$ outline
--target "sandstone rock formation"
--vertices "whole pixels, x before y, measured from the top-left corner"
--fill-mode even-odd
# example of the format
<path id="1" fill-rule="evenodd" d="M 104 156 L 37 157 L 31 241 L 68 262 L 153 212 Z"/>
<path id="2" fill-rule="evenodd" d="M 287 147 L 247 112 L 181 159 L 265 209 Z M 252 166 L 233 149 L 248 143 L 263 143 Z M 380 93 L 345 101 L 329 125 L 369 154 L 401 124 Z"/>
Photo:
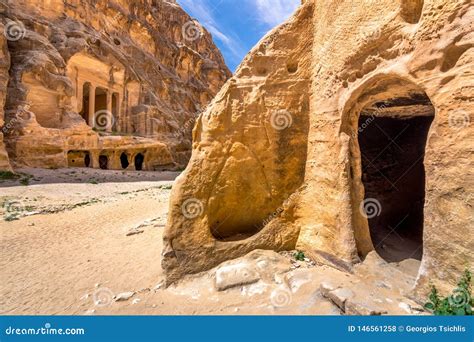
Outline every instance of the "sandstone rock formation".
<path id="1" fill-rule="evenodd" d="M 0 35 L 0 127 L 4 127 L 4 108 L 6 93 L 7 86 L 9 77 L 8 72 L 10 65 L 10 58 L 7 46 L 7 42 L 5 36 Z M 3 132 L 7 130 L 3 128 L 0 132 L 0 170 L 10 170 L 10 165 L 8 155 L 5 149 L 5 146 L 3 140 Z M 0 31 L 4 32 L 4 26 L 0 22 Z"/>
<path id="2" fill-rule="evenodd" d="M 225 260 L 241 256 L 255 249 L 281 250 L 298 248 L 317 261 L 343 269 L 350 269 L 374 249 L 387 261 L 399 261 L 412 258 L 421 260 L 416 285 L 416 290 L 425 291 L 430 280 L 440 286 L 453 283 L 465 267 L 473 267 L 472 177 L 468 176 L 472 168 L 471 117 L 474 108 L 472 78 L 474 67 L 474 34 L 472 28 L 474 9 L 472 2 L 463 0 L 331 1 L 306 0 L 291 19 L 268 34 L 249 54 L 198 120 L 193 133 L 193 151 L 190 163 L 173 188 L 169 218 L 164 238 L 163 263 L 170 283 L 185 274 L 206 270 Z"/>
<path id="3" fill-rule="evenodd" d="M 189 158 L 191 149 L 191 132 L 196 116 L 208 103 L 231 75 L 209 33 L 185 13 L 175 1 L 155 0 L 112 1 L 58 0 L 11 0 L 1 3 L 1 18 L 3 36 L 0 42 L 2 57 L 0 68 L 0 105 L 6 99 L 6 123 L 1 122 L 11 163 L 15 166 L 49 167 L 86 166 L 100 168 L 157 170 L 185 166 Z M 0 168 L 5 168 L 7 159 L 0 139 Z M 7 94 L 4 87 L 8 68 L 10 74 Z M 12 58 L 9 68 L 8 52 Z"/>

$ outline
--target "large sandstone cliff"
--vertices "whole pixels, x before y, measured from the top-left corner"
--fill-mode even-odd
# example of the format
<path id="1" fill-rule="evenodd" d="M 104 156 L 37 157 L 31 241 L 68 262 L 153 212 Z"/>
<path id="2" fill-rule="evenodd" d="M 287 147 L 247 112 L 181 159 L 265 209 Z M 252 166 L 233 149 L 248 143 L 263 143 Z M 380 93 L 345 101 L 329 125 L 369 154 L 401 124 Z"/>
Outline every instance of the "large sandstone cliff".
<path id="1" fill-rule="evenodd" d="M 193 133 L 193 154 L 187 168 L 173 188 L 169 217 L 164 239 L 163 262 L 170 282 L 185 274 L 199 272 L 258 248 L 279 250 L 299 248 L 315 260 L 348 270 L 374 249 L 389 261 L 413 258 L 421 260 L 416 289 L 425 290 L 430 280 L 441 286 L 454 283 L 464 268 L 473 266 L 472 209 L 472 142 L 473 129 L 470 122 L 474 108 L 474 89 L 471 84 L 474 68 L 473 4 L 469 0 L 323 1 L 307 0 L 290 20 L 267 35 L 250 53 L 199 119 Z"/>
<path id="2" fill-rule="evenodd" d="M 6 39 L 4 35 L 0 35 L 0 127 L 4 127 L 4 106 L 6 97 L 8 80 L 9 79 L 8 72 L 10 65 L 10 58 L 8 50 L 7 45 Z M 3 140 L 3 132 L 7 130 L 3 128 L 0 132 L 0 170 L 10 170 L 10 165 L 8 155 L 6 152 L 5 147 Z M 0 30 L 3 31 L 4 30 L 4 26 L 0 22 Z"/>
<path id="3" fill-rule="evenodd" d="M 7 95 L 4 86 L 4 70 L 8 70 L 8 58 L 2 58 L 0 73 L 0 103 L 6 97 L 6 123 L 4 127 L 7 147 L 12 164 L 39 167 L 89 166 L 106 168 L 120 168 L 120 156 L 125 153 L 128 165 L 132 166 L 138 153 L 145 156 L 145 169 L 154 169 L 185 165 L 190 156 L 191 144 L 191 131 L 196 116 L 208 103 L 231 74 L 225 64 L 209 33 L 183 11 L 175 1 L 127 0 L 104 0 L 98 1 L 76 0 L 34 0 L 2 1 L 0 17 L 5 38 L 0 41 L 3 53 L 11 56 L 10 76 Z M 5 160 L 4 153 L 0 155 L 0 161 Z M 107 164 L 98 159 L 107 158 Z"/>

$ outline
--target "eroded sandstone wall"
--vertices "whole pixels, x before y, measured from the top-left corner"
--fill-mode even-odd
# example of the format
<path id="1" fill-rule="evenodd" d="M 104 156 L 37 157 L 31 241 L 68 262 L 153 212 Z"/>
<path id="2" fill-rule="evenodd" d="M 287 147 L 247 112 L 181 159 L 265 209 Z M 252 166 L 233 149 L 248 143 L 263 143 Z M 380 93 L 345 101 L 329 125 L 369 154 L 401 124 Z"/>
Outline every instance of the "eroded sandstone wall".
<path id="1" fill-rule="evenodd" d="M 149 146 L 150 140 L 138 141 L 140 137 L 166 144 L 170 158 L 168 163 L 184 166 L 189 159 L 191 147 L 191 132 L 196 116 L 208 103 L 231 74 L 225 64 L 209 33 L 190 17 L 173 1 L 150 1 L 146 0 L 124 1 L 81 1 L 77 0 L 63 1 L 21 0 L 2 2 L 3 13 L 0 21 L 10 29 L 5 31 L 11 56 L 10 80 L 6 105 L 7 121 L 15 121 L 16 125 L 6 140 L 12 162 L 19 166 L 52 167 L 67 166 L 67 152 L 73 150 L 100 150 L 106 147 L 101 136 L 93 131 L 92 114 L 101 110 L 114 111 L 113 122 L 105 133 L 116 135 L 135 135 L 138 146 Z M 98 97 L 88 115 L 80 114 L 84 111 L 89 83 L 97 97 L 104 93 L 104 99 Z M 115 149 L 121 149 L 119 141 Z"/>
<path id="2" fill-rule="evenodd" d="M 187 169 L 176 181 L 170 206 L 170 217 L 165 235 L 164 265 L 172 279 L 184 273 L 200 271 L 213 266 L 224 260 L 240 256 L 256 248 L 287 249 L 295 245 L 299 227 L 293 224 L 293 201 L 286 201 L 303 184 L 309 126 L 309 116 L 313 18 L 313 5 L 310 3 L 300 9 L 292 20 L 269 33 L 249 54 L 235 73 L 212 102 L 209 109 L 199 118 L 193 133 L 193 154 Z M 282 217 L 272 220 L 274 211 L 283 212 Z"/>
<path id="3" fill-rule="evenodd" d="M 10 58 L 8 50 L 7 43 L 5 36 L 0 35 L 0 127 L 2 127 L 2 131 L 0 131 L 0 170 L 10 170 L 11 168 L 9 161 L 8 155 L 6 151 L 5 146 L 3 141 L 4 131 L 6 132 L 7 128 L 3 128 L 4 126 L 4 106 L 7 92 L 8 76 L 8 72 L 10 64 Z M 4 31 L 4 26 L 0 23 L 0 31 Z"/>
<path id="4" fill-rule="evenodd" d="M 299 248 L 317 261 L 348 269 L 373 250 L 384 246 L 372 241 L 365 204 L 363 161 L 359 144 L 359 117 L 392 117 L 402 120 L 423 116 L 432 118 L 423 152 L 418 159 L 425 173 L 425 186 L 422 255 L 416 289 L 425 292 L 430 281 L 442 287 L 454 283 L 465 268 L 473 266 L 472 211 L 473 178 L 469 176 L 473 161 L 471 137 L 473 133 L 471 120 L 474 109 L 472 78 L 474 66 L 473 6 L 470 1 L 420 0 L 374 1 L 306 1 L 292 18 L 261 41 L 244 60 L 235 76 L 226 84 L 207 110 L 200 118 L 194 132 L 193 154 L 190 163 L 173 188 L 169 219 L 165 235 L 164 264 L 170 282 L 186 273 L 197 272 L 257 248 L 281 250 Z M 276 117 L 285 119 L 274 126 Z"/>

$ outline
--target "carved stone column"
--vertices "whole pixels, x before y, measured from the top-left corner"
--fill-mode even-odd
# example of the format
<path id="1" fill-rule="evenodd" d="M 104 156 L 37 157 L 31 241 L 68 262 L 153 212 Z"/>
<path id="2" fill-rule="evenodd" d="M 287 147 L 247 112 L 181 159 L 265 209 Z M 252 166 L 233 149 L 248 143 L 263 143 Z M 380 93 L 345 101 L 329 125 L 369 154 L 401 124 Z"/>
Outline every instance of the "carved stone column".
<path id="1" fill-rule="evenodd" d="M 106 95 L 106 109 L 108 113 L 110 116 L 107 121 L 106 132 L 110 132 L 112 131 L 113 121 L 115 120 L 114 116 L 112 112 L 112 92 L 109 90 L 107 90 Z"/>
<path id="2" fill-rule="evenodd" d="M 94 121 L 95 107 L 95 92 L 96 88 L 94 85 L 90 84 L 89 89 L 89 101 L 88 118 L 88 122 L 89 126 L 94 127 L 95 125 Z"/>

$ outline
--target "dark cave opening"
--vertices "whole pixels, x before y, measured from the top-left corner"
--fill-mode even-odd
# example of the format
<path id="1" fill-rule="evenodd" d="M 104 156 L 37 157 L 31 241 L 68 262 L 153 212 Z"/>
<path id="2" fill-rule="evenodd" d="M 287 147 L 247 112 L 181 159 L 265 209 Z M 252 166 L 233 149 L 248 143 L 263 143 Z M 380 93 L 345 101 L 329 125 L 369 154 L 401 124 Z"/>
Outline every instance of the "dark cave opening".
<path id="1" fill-rule="evenodd" d="M 139 153 L 135 156 L 134 162 L 135 164 L 135 168 L 138 172 L 139 171 L 143 170 L 144 156 L 143 154 Z"/>
<path id="2" fill-rule="evenodd" d="M 104 155 L 100 155 L 99 158 L 99 165 L 100 169 L 104 169 L 104 170 L 108 169 L 108 157 Z"/>
<path id="3" fill-rule="evenodd" d="M 120 160 L 122 169 L 126 169 L 129 165 L 128 157 L 126 153 L 124 152 L 122 152 L 120 156 Z"/>
<path id="4" fill-rule="evenodd" d="M 362 180 L 365 191 L 365 198 L 361 208 L 368 220 L 371 238 L 376 251 L 381 257 L 390 262 L 397 262 L 409 258 L 421 260 L 423 248 L 423 235 L 425 192 L 425 179 L 424 156 L 428 132 L 433 119 L 433 115 L 409 116 L 384 116 L 377 117 L 367 112 L 363 112 L 359 119 L 359 142 L 362 166 Z"/>

